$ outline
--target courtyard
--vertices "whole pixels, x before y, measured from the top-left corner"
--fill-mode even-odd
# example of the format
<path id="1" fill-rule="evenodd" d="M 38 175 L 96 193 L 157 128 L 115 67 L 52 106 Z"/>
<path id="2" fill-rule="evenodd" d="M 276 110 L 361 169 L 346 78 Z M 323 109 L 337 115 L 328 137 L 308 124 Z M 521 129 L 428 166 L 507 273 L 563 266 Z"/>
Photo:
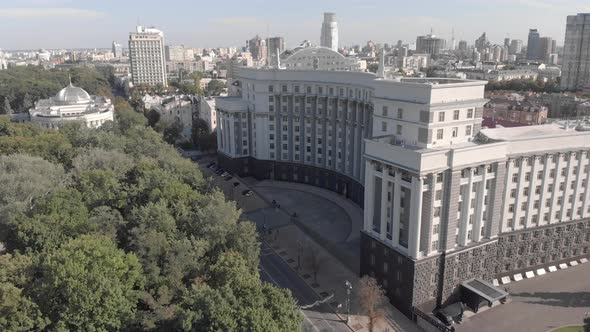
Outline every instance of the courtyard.
<path id="1" fill-rule="evenodd" d="M 590 314 L 590 263 L 587 263 L 533 278 L 511 283 L 502 287 L 507 287 L 510 293 L 511 301 L 478 314 L 460 324 L 455 326 L 456 332 L 479 331 L 508 331 L 537 332 L 550 331 L 567 325 L 581 325 L 585 316 Z"/>

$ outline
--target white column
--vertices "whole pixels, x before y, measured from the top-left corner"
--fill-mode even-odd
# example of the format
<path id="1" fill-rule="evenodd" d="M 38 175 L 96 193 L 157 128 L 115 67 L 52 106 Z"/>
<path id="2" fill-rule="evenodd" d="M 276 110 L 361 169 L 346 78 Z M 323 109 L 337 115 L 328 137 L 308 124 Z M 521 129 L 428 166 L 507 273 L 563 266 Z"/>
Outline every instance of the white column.
<path id="1" fill-rule="evenodd" d="M 529 195 L 525 198 L 529 200 L 528 201 L 526 213 L 525 217 L 526 227 L 528 229 L 537 226 L 532 223 L 532 216 L 534 211 L 539 211 L 540 211 L 541 203 L 539 199 L 539 209 L 537 210 L 534 207 L 534 203 L 536 195 L 535 191 L 538 182 L 537 177 L 537 173 L 539 169 L 536 156 L 529 156 L 532 164 L 531 169 L 531 179 L 529 187 Z M 542 215 L 539 213 L 536 220 L 542 219 Z"/>
<path id="2" fill-rule="evenodd" d="M 467 238 L 469 223 L 469 218 L 471 207 L 471 201 L 473 194 L 472 190 L 473 184 L 473 171 L 469 168 L 469 176 L 467 189 L 467 193 L 463 197 L 462 205 L 461 218 L 459 224 L 459 232 L 458 245 L 462 246 L 466 246 L 468 243 L 468 238 Z"/>
<path id="3" fill-rule="evenodd" d="M 409 256 L 413 258 L 419 258 L 420 239 L 421 225 L 422 201 L 422 194 L 423 182 L 422 178 L 412 177 L 412 195 L 410 215 L 409 236 Z"/>
<path id="4" fill-rule="evenodd" d="M 486 189 L 487 174 L 487 165 L 485 165 L 479 170 L 483 172 L 482 178 L 482 182 L 480 182 L 479 189 L 475 194 L 476 202 L 476 208 L 474 212 L 474 222 L 472 226 L 472 240 L 475 242 L 479 242 L 481 239 L 481 228 L 483 223 L 483 219 L 484 201 L 485 197 L 484 193 Z"/>
<path id="5" fill-rule="evenodd" d="M 380 238 L 382 241 L 386 241 L 387 220 L 387 185 L 388 181 L 385 177 L 386 170 L 385 167 L 383 171 L 383 175 L 381 178 L 382 182 L 381 191 L 381 212 L 380 217 L 381 215 L 380 226 Z"/>
<path id="6" fill-rule="evenodd" d="M 371 205 L 374 188 L 374 183 L 373 168 L 370 161 L 367 161 L 366 163 L 365 180 L 366 178 L 365 185 L 364 208 L 364 230 L 369 233 L 373 232 L 372 231 L 372 227 L 373 205 Z"/>
<path id="7" fill-rule="evenodd" d="M 400 202 L 401 190 L 400 186 L 401 176 L 397 170 L 395 173 L 395 179 L 393 185 L 393 193 L 392 216 L 393 216 L 392 223 L 392 242 L 394 247 L 399 247 L 400 217 Z"/>

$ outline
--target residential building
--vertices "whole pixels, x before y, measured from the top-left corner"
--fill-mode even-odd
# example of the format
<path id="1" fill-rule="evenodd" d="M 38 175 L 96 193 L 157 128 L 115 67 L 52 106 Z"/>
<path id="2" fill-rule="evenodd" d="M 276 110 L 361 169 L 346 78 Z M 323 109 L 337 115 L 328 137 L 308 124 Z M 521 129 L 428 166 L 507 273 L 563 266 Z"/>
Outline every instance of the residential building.
<path id="1" fill-rule="evenodd" d="M 485 49 L 490 47 L 491 44 L 490 43 L 488 40 L 486 33 L 484 32 L 475 42 L 475 48 L 478 52 L 482 53 Z"/>
<path id="2" fill-rule="evenodd" d="M 495 120 L 508 121 L 522 125 L 538 125 L 547 123 L 548 113 L 548 107 L 532 100 L 526 100 L 520 101 L 503 98 L 494 98 L 484 105 L 483 117 Z"/>
<path id="3" fill-rule="evenodd" d="M 523 42 L 522 40 L 514 39 L 513 39 L 510 44 L 510 49 L 509 47 L 510 54 L 519 54 L 522 52 Z"/>
<path id="4" fill-rule="evenodd" d="M 154 110 L 160 115 L 160 121 L 165 121 L 169 123 L 179 122 L 182 125 L 181 140 L 190 140 L 191 135 L 193 114 L 196 113 L 196 101 L 190 96 L 182 95 L 160 96 L 146 94 L 142 99 L 146 110 Z"/>
<path id="5" fill-rule="evenodd" d="M 112 43 L 112 49 L 113 57 L 116 58 L 121 58 L 123 54 L 122 45 L 114 41 Z"/>
<path id="6" fill-rule="evenodd" d="M 71 82 L 68 86 L 59 91 L 57 95 L 48 99 L 43 99 L 36 102 L 34 107 L 28 111 L 30 121 L 48 129 L 58 129 L 65 124 L 74 122 L 81 123 L 90 128 L 98 128 L 106 122 L 114 120 L 114 107 L 109 98 L 98 96 L 90 96 L 84 89 L 74 86 Z"/>
<path id="7" fill-rule="evenodd" d="M 266 44 L 268 48 L 268 59 L 267 61 L 269 66 L 277 66 L 279 62 L 280 56 L 285 50 L 285 42 L 283 37 L 270 37 L 266 39 Z"/>
<path id="8" fill-rule="evenodd" d="M 193 60 L 191 59 L 186 59 L 185 56 L 185 49 L 184 45 L 166 45 L 165 48 L 165 53 L 166 61 L 178 61 Z"/>
<path id="9" fill-rule="evenodd" d="M 206 122 L 208 127 L 211 132 L 215 131 L 217 128 L 217 122 L 216 107 L 215 98 L 209 97 L 203 97 L 199 99 L 198 110 L 198 116 Z"/>
<path id="10" fill-rule="evenodd" d="M 164 52 L 164 35 L 162 31 L 154 28 L 149 28 L 142 26 L 137 26 L 136 31 L 129 34 L 129 55 L 132 81 L 134 85 L 142 84 L 153 85 L 160 84 L 167 86 L 166 66 Z"/>
<path id="11" fill-rule="evenodd" d="M 561 88 L 565 90 L 576 90 L 589 83 L 590 83 L 590 13 L 581 13 L 576 15 L 572 15 L 567 17 L 566 31 L 562 62 L 562 69 Z"/>
<path id="12" fill-rule="evenodd" d="M 423 54 L 429 54 L 432 56 L 438 55 L 445 45 L 445 39 L 439 38 L 432 34 L 424 36 L 418 36 L 416 42 L 416 53 Z"/>
<path id="13" fill-rule="evenodd" d="M 543 61 L 545 63 L 549 63 L 550 59 L 552 53 L 555 53 L 552 51 L 553 43 L 553 39 L 550 37 L 541 37 L 539 40 L 539 47 L 538 54 L 539 60 Z"/>
<path id="14" fill-rule="evenodd" d="M 252 59 L 258 61 L 267 59 L 268 51 L 267 45 L 266 44 L 266 40 L 262 39 L 260 36 L 256 35 L 255 37 L 251 39 L 247 42 L 249 51 L 252 55 Z"/>
<path id="15" fill-rule="evenodd" d="M 529 32 L 528 36 L 527 51 L 527 59 L 530 60 L 539 60 L 541 59 L 540 52 L 540 35 L 537 29 L 530 29 Z"/>
<path id="16" fill-rule="evenodd" d="M 338 27 L 336 19 L 336 13 L 324 13 L 324 20 L 322 24 L 320 40 L 320 46 L 326 47 L 331 49 L 334 51 L 338 51 L 338 43 L 339 39 L 338 32 Z"/>

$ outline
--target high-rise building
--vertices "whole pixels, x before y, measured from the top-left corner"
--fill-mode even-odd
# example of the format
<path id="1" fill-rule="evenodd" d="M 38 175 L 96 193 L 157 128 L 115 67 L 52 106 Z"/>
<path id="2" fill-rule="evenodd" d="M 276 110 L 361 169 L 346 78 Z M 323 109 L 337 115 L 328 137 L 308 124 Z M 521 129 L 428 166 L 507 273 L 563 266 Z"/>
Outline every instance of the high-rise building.
<path id="1" fill-rule="evenodd" d="M 511 41 L 509 52 L 510 50 L 510 54 L 517 54 L 521 53 L 523 45 L 523 41 L 521 40 L 515 39 Z"/>
<path id="2" fill-rule="evenodd" d="M 330 48 L 335 51 L 338 51 L 338 28 L 335 13 L 324 13 L 324 20 L 322 24 L 321 34 L 320 41 L 320 46 L 326 47 Z"/>
<path id="3" fill-rule="evenodd" d="M 270 37 L 266 39 L 266 43 L 268 56 L 268 66 L 276 66 L 279 62 L 278 60 L 280 56 L 285 50 L 285 42 L 283 37 Z"/>
<path id="4" fill-rule="evenodd" d="M 122 45 L 118 43 L 115 41 L 113 41 L 112 44 L 112 51 L 114 58 L 121 58 L 122 56 Z"/>
<path id="5" fill-rule="evenodd" d="M 184 61 L 185 59 L 185 49 L 184 45 L 169 45 L 165 46 L 165 56 L 167 61 Z"/>
<path id="6" fill-rule="evenodd" d="M 549 63 L 550 54 L 552 54 L 552 50 L 553 40 L 551 37 L 541 37 L 539 40 L 538 59 L 536 60 L 540 60 L 545 63 Z"/>
<path id="7" fill-rule="evenodd" d="M 129 54 L 131 75 L 133 84 L 145 84 L 152 85 L 161 84 L 167 87 L 167 82 L 164 43 L 164 35 L 162 31 L 154 28 L 149 28 L 142 26 L 137 26 L 136 31 L 129 34 Z"/>
<path id="8" fill-rule="evenodd" d="M 262 60 L 267 58 L 268 52 L 267 46 L 266 44 L 266 40 L 262 39 L 260 36 L 256 35 L 255 37 L 251 39 L 247 42 L 248 46 L 248 48 L 252 56 L 253 60 Z"/>
<path id="9" fill-rule="evenodd" d="M 590 13 L 580 13 L 580 14 L 568 16 L 567 21 L 564 47 L 562 61 L 562 66 L 561 89 L 572 90 L 578 89 L 584 85 L 590 83 Z"/>
<path id="10" fill-rule="evenodd" d="M 467 49 L 467 41 L 463 40 L 461 40 L 460 42 L 459 40 L 458 49 L 460 51 L 466 51 Z"/>
<path id="11" fill-rule="evenodd" d="M 505 38 L 504 41 L 504 46 L 509 47 L 511 42 L 510 38 Z"/>
<path id="12" fill-rule="evenodd" d="M 436 37 L 435 35 L 430 34 L 425 36 L 418 36 L 416 42 L 416 53 L 423 54 L 429 54 L 435 56 L 439 54 L 441 50 L 445 47 L 445 40 L 441 38 Z"/>
<path id="13" fill-rule="evenodd" d="M 557 43 L 556 45 L 557 41 L 554 39 L 553 38 L 551 45 L 551 52 L 549 53 L 557 53 Z"/>
<path id="14" fill-rule="evenodd" d="M 490 42 L 488 40 L 486 33 L 484 32 L 475 42 L 475 47 L 478 52 L 483 53 L 484 50 L 490 46 Z"/>
<path id="15" fill-rule="evenodd" d="M 527 51 L 527 59 L 530 60 L 540 60 L 541 58 L 539 50 L 540 36 L 540 35 L 537 29 L 530 29 L 529 32 L 528 36 Z"/>

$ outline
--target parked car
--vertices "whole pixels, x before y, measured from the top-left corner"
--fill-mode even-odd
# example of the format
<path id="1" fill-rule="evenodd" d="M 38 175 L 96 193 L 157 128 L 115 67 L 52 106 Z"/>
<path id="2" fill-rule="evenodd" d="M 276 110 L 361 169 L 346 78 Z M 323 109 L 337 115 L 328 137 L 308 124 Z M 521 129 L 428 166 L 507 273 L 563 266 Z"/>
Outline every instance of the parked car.
<path id="1" fill-rule="evenodd" d="M 213 168 L 211 167 L 217 164 L 215 162 L 211 162 L 207 164 L 206 167 L 209 168 Z"/>
<path id="2" fill-rule="evenodd" d="M 253 192 L 250 190 L 244 190 L 242 193 L 243 196 L 249 197 L 253 195 Z"/>
<path id="3" fill-rule="evenodd" d="M 221 177 L 225 177 L 231 175 L 229 173 L 224 171 L 221 175 Z"/>
<path id="4" fill-rule="evenodd" d="M 216 172 L 215 173 L 215 174 L 220 175 L 226 172 L 221 168 L 218 168 Z"/>
<path id="5" fill-rule="evenodd" d="M 225 179 L 225 181 L 229 181 L 229 180 L 233 179 L 233 176 L 229 175 L 231 176 L 227 176 Z"/>
<path id="6" fill-rule="evenodd" d="M 238 182 L 234 182 L 233 185 L 233 187 L 236 187 L 240 185 L 240 183 Z"/>

